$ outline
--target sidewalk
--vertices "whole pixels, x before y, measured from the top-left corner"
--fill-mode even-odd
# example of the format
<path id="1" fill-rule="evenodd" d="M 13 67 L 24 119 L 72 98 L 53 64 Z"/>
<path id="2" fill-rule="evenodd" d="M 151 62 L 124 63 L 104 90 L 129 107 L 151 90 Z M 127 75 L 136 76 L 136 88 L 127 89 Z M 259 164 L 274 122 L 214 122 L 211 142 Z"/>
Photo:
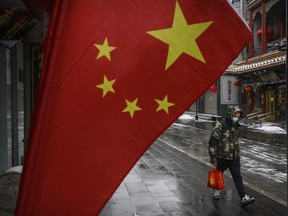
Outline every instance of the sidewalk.
<path id="1" fill-rule="evenodd" d="M 262 129 L 260 126 L 259 121 L 251 120 L 248 125 L 247 119 L 243 119 L 241 122 L 241 138 L 243 138 L 251 140 L 265 143 L 280 146 L 287 147 L 287 122 L 263 122 Z M 198 123 L 195 119 L 195 112 L 186 111 L 176 122 L 187 125 L 208 130 L 211 131 L 214 125 L 216 120 L 221 120 L 222 118 L 221 116 L 211 115 L 212 114 L 198 113 Z M 276 130 L 268 131 L 260 130 L 266 128 L 275 128 L 275 127 L 280 129 L 286 133 L 280 133 Z"/>
<path id="2" fill-rule="evenodd" d="M 214 201 L 211 196 L 211 190 L 206 185 L 209 166 L 194 159 L 181 152 L 174 149 L 159 139 L 158 139 L 141 158 L 124 180 L 100 214 L 102 216 L 114 216 L 135 215 L 146 216 L 171 215 L 196 216 L 221 215 L 226 216 L 242 215 L 281 216 L 287 215 L 287 207 L 252 190 L 246 187 L 247 193 L 255 197 L 256 201 L 254 204 L 241 208 L 239 198 L 232 179 L 225 175 L 225 188 L 222 192 L 221 196 L 221 200 Z"/>

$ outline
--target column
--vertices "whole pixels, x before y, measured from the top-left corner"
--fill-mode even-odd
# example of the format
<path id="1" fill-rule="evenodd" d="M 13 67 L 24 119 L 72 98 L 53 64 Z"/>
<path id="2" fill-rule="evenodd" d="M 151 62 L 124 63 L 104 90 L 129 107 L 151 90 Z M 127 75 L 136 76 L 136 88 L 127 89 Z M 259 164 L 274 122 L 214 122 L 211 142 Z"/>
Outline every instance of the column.
<path id="1" fill-rule="evenodd" d="M 262 3 L 262 54 L 266 53 L 266 37 L 267 33 L 266 24 L 266 3 L 264 0 Z"/>
<path id="2" fill-rule="evenodd" d="M 27 150 L 27 145 L 29 133 L 30 124 L 32 112 L 32 81 L 31 54 L 31 48 L 30 44 L 32 44 L 28 41 L 24 41 L 23 43 L 24 48 L 23 46 L 24 63 L 23 61 L 24 67 L 24 157 Z"/>
<path id="3" fill-rule="evenodd" d="M 7 135 L 8 131 L 7 124 L 7 90 L 6 65 L 6 47 L 0 43 L 0 105 L 0 156 L 0 174 L 7 169 L 8 169 L 8 139 Z"/>
<path id="4" fill-rule="evenodd" d="M 12 47 L 11 52 L 11 111 L 12 131 L 12 166 L 18 166 L 19 164 L 19 156 L 18 135 L 18 77 L 17 56 L 17 44 Z"/>

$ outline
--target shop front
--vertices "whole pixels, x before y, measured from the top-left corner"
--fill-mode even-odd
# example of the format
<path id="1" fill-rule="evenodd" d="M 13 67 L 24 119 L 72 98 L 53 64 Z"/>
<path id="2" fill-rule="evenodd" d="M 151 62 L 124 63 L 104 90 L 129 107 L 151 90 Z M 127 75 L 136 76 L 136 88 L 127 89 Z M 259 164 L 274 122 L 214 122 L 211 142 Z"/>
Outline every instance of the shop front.
<path id="1" fill-rule="evenodd" d="M 241 90 L 241 105 L 248 114 L 253 112 L 256 110 L 261 110 L 262 114 L 265 114 L 265 120 L 270 121 L 285 121 L 287 114 L 287 86 L 286 63 L 287 63 L 285 51 L 277 51 L 272 53 L 252 58 L 246 61 L 233 64 L 226 70 L 226 74 L 235 76 L 238 80 L 233 84 Z"/>

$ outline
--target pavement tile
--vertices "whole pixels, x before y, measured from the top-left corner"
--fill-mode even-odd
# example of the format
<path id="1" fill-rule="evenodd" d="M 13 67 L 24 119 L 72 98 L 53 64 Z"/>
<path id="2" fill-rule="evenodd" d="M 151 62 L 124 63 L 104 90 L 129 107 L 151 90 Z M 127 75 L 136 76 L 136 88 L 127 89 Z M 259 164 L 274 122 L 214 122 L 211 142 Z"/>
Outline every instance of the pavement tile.
<path id="1" fill-rule="evenodd" d="M 146 185 L 142 182 L 125 182 L 125 184 L 129 193 L 129 194 L 134 193 L 145 192 L 149 192 L 149 191 Z"/>
<path id="2" fill-rule="evenodd" d="M 134 205 L 132 200 L 130 199 L 120 199 L 122 200 L 112 201 L 114 202 L 109 202 L 109 204 L 111 211 L 111 216 L 124 216 L 129 215 L 129 216 L 133 215 L 136 211 L 136 209 Z"/>
<path id="3" fill-rule="evenodd" d="M 137 205 L 157 205 L 157 201 L 154 199 L 153 195 L 149 192 L 142 192 L 138 193 L 135 193 L 131 194 L 131 199 L 133 199 L 134 204 Z"/>
<path id="4" fill-rule="evenodd" d="M 124 180 L 124 182 L 141 182 L 142 180 L 136 172 L 135 173 L 131 173 L 126 176 Z"/>
<path id="5" fill-rule="evenodd" d="M 154 204 L 156 205 L 136 205 L 136 207 L 137 211 L 140 216 L 159 216 L 163 215 L 164 216 L 165 214 L 159 204 Z"/>
<path id="6" fill-rule="evenodd" d="M 180 212 L 181 210 L 180 202 L 168 201 L 160 201 L 159 203 L 161 207 L 164 212 Z"/>
<path id="7" fill-rule="evenodd" d="M 129 194 L 126 187 L 119 187 L 115 192 L 112 197 L 111 199 L 112 201 L 122 199 L 130 199 Z"/>

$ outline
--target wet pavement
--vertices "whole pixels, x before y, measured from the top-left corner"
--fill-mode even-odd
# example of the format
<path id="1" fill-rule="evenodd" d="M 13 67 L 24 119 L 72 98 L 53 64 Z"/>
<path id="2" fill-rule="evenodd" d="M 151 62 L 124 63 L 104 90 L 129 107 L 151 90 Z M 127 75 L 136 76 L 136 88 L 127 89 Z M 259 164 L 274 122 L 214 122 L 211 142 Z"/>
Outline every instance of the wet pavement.
<path id="1" fill-rule="evenodd" d="M 201 216 L 208 216 L 217 215 L 229 216 L 240 215 L 256 215 L 267 216 L 276 215 L 281 216 L 287 215 L 287 207 L 248 187 L 246 188 L 247 192 L 255 197 L 256 201 L 254 204 L 241 208 L 238 194 L 234 187 L 233 180 L 225 175 L 225 188 L 221 193 L 221 200 L 213 200 L 211 196 L 211 191 L 206 185 L 209 166 L 201 160 L 195 159 L 183 152 L 176 150 L 159 138 L 140 159 L 124 180 L 118 189 L 104 208 L 100 215 L 105 216 L 137 215 L 144 216 L 164 215 Z"/>
<path id="2" fill-rule="evenodd" d="M 207 176 L 209 169 L 209 157 L 207 151 L 207 146 L 213 124 L 213 122 L 200 122 L 196 123 L 191 120 L 178 120 L 167 129 L 154 143 L 140 159 L 122 183 L 105 207 L 100 215 L 104 216 L 138 215 L 142 216 L 147 215 L 151 216 L 156 215 L 181 215 L 186 216 L 191 215 L 196 216 L 221 215 L 226 216 L 242 215 L 281 216 L 287 215 L 287 161 L 286 134 L 276 134 L 260 133 L 244 126 L 242 132 L 242 138 L 240 139 L 241 149 L 241 167 L 245 188 L 247 193 L 255 197 L 256 201 L 254 204 L 241 208 L 239 198 L 229 171 L 225 172 L 225 188 L 221 193 L 221 199 L 216 201 L 211 198 L 211 189 L 207 188 Z"/>

